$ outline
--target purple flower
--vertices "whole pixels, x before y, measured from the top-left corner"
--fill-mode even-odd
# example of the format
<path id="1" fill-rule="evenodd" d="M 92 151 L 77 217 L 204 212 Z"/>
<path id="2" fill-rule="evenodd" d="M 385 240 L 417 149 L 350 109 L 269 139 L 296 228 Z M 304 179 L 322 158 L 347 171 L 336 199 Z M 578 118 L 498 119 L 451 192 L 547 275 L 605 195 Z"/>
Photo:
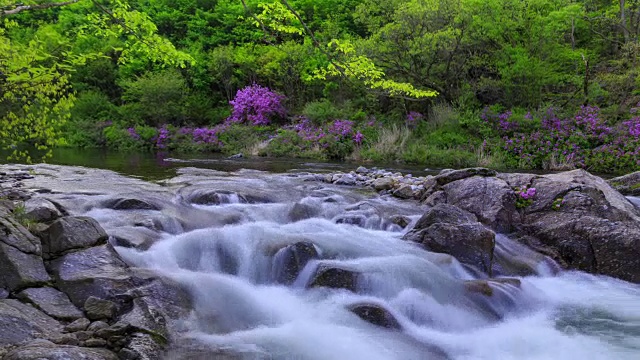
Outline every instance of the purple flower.
<path id="1" fill-rule="evenodd" d="M 140 140 L 140 135 L 136 132 L 135 128 L 131 127 L 127 129 L 128 132 L 131 137 L 136 140 Z"/>
<path id="2" fill-rule="evenodd" d="M 234 99 L 230 103 L 233 107 L 232 114 L 227 120 L 232 123 L 237 123 L 248 122 L 254 125 L 268 125 L 273 118 L 278 117 L 282 118 L 286 115 L 286 111 L 282 103 L 285 97 L 272 91 L 269 88 L 254 84 L 238 91 Z"/>

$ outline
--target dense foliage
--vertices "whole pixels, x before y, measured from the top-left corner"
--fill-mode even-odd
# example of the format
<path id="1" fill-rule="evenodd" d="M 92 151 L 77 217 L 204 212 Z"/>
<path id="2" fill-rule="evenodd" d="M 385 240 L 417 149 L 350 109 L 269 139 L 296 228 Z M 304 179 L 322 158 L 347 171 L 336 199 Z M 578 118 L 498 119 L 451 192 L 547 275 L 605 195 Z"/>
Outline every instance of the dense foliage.
<path id="1" fill-rule="evenodd" d="M 258 155 L 411 162 L 437 167 L 483 166 L 551 169 L 581 167 L 598 172 L 622 172 L 639 169 L 640 121 L 636 113 L 640 99 L 640 44 L 640 1 L 564 0 L 279 0 L 179 0 L 77 0 L 63 3 L 52 1 L 26 1 L 21 4 L 0 0 L 0 145 L 16 150 L 16 156 L 27 145 L 45 149 L 61 146 L 188 151 L 243 152 Z M 35 4 L 37 9 L 17 10 Z"/>

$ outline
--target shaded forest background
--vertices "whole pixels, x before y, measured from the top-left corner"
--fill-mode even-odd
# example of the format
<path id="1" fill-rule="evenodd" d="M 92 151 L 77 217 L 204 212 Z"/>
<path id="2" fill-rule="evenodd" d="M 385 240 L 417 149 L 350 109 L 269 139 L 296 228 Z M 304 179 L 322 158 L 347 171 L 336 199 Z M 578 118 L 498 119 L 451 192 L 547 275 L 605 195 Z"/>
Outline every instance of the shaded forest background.
<path id="1" fill-rule="evenodd" d="M 20 60 L 29 68 L 65 63 L 54 71 L 65 77 L 65 86 L 28 103 L 32 108 L 61 107 L 37 119 L 62 125 L 52 133 L 21 139 L 47 148 L 36 140 L 48 136 L 56 139 L 54 146 L 191 151 L 216 151 L 260 155 L 407 162 L 450 167 L 478 165 L 506 168 L 562 169 L 580 167 L 599 172 L 624 172 L 640 168 L 640 121 L 635 113 L 639 107 L 640 1 L 500 0 L 291 0 L 285 3 L 296 10 L 295 16 L 283 13 L 283 2 L 248 0 L 133 0 L 125 2 L 80 1 L 69 5 L 2 16 L 0 37 L 5 43 L 5 51 L 0 53 L 0 83 L 4 88 L 0 106 L 6 147 L 22 146 L 11 139 L 11 124 L 18 124 L 21 102 L 1 74 L 15 73 Z M 423 91 L 436 91 L 436 96 L 418 96 L 376 88 L 361 77 L 325 72 L 342 55 L 341 43 L 352 47 L 351 61 L 359 56 L 371 61 L 387 78 Z M 114 3 L 136 16 L 126 18 L 124 31 L 96 31 L 95 23 L 123 21 L 116 16 L 99 16 L 103 7 L 114 10 Z M 132 40 L 149 32 L 171 42 L 131 46 Z M 19 48 L 32 49 L 43 58 L 18 58 Z M 4 0 L 0 4 L 5 14 L 16 7 Z M 354 69 L 369 64 L 355 61 Z M 253 121 L 256 114 L 267 120 Z"/>

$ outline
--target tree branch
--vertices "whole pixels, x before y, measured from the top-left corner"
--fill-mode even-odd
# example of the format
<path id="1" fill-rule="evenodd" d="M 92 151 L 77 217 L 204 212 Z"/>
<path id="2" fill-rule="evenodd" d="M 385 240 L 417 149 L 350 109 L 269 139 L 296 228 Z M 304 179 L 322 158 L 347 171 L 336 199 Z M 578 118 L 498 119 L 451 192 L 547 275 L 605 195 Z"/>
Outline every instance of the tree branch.
<path id="1" fill-rule="evenodd" d="M 18 4 L 7 7 L 12 8 L 8 10 L 4 9 L 0 9 L 0 17 L 4 16 L 13 15 L 26 11 L 30 11 L 47 9 L 56 7 L 60 7 L 70 5 L 76 3 L 81 0 L 71 0 L 67 1 L 54 3 L 49 3 L 29 5 L 24 5 Z"/>

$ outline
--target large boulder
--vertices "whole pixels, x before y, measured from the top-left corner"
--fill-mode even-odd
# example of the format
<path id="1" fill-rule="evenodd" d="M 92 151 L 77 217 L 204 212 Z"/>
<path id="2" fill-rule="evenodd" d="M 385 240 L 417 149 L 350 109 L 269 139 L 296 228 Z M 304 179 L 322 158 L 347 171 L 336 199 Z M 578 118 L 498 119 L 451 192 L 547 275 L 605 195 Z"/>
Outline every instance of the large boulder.
<path id="1" fill-rule="evenodd" d="M 95 219 L 83 216 L 68 216 L 59 219 L 52 223 L 48 229 L 44 232 L 42 243 L 43 256 L 46 258 L 54 258 L 73 250 L 83 249 L 106 242 L 108 236 L 104 230 Z"/>
<path id="2" fill-rule="evenodd" d="M 115 199 L 110 199 L 103 202 L 102 206 L 106 208 L 117 210 L 161 210 L 160 206 L 148 201 L 136 198 L 113 198 Z"/>
<path id="3" fill-rule="evenodd" d="M 512 238 L 522 240 L 524 244 L 545 255 L 550 256 L 566 268 L 577 269 L 593 273 L 607 275 L 634 282 L 640 282 L 640 210 L 604 180 L 583 170 L 578 170 L 546 175 L 520 174 L 501 174 L 479 169 L 448 171 L 435 177 L 425 185 L 423 200 L 431 205 L 446 204 L 455 206 L 476 216 L 479 222 L 500 233 L 509 233 Z M 517 188 L 535 188 L 536 192 L 529 204 L 522 202 L 518 205 Z M 447 233 L 453 232 L 449 227 L 436 233 L 449 248 L 456 240 L 444 241 Z M 464 262 L 459 254 L 452 254 Z"/>
<path id="4" fill-rule="evenodd" d="M 309 287 L 325 287 L 337 289 L 343 289 L 356 292 L 358 283 L 359 273 L 348 269 L 344 269 L 323 264 L 318 267 L 315 275 L 310 283 Z"/>
<path id="5" fill-rule="evenodd" d="M 53 221 L 63 216 L 63 212 L 55 204 L 48 200 L 43 198 L 31 198 L 24 203 L 25 211 L 25 215 L 30 219 L 37 222 L 48 222 Z"/>
<path id="6" fill-rule="evenodd" d="M 491 275 L 493 254 L 495 243 L 495 234 L 480 223 L 474 215 L 455 206 L 444 204 L 439 204 L 427 211 L 418 221 L 412 230 L 406 234 L 404 238 L 421 244 L 430 251 L 449 254 L 455 257 L 461 262 L 474 267 Z"/>

